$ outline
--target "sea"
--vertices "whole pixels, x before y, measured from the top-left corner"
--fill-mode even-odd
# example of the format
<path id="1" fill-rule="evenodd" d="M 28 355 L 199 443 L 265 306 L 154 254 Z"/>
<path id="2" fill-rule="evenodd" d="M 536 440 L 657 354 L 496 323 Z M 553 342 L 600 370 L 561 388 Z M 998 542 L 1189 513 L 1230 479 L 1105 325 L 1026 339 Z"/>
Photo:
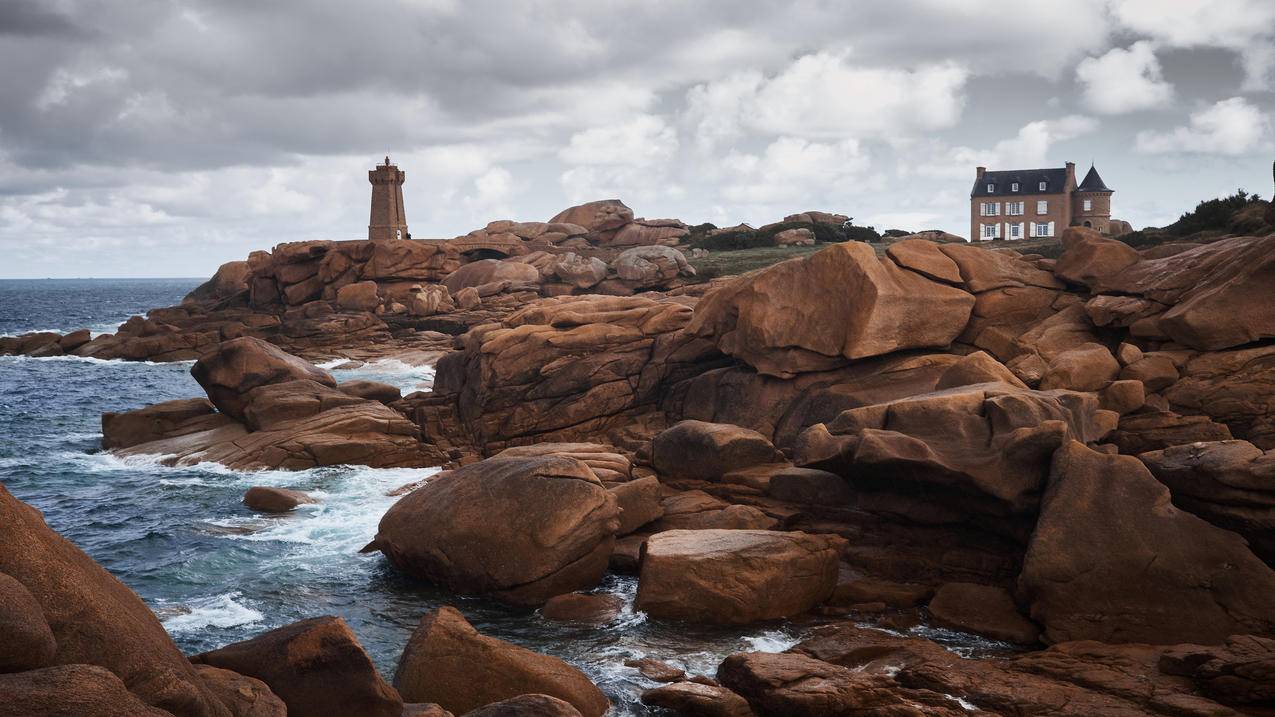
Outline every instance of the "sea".
<path id="1" fill-rule="evenodd" d="M 609 575 L 597 589 L 623 597 L 626 608 L 609 624 L 593 626 L 547 621 L 535 611 L 510 607 L 486 599 L 458 596 L 400 575 L 378 554 L 358 554 L 374 535 L 380 518 L 395 500 L 387 492 L 435 473 L 438 469 L 375 469 L 347 465 L 298 471 L 236 471 L 212 463 L 179 468 L 161 465 L 158 457 L 117 458 L 100 449 L 102 412 L 128 410 L 163 401 L 204 395 L 190 374 L 191 362 L 157 363 L 63 357 L 51 358 L 0 357 L 0 481 L 17 497 L 41 510 L 50 526 L 77 545 L 146 601 L 185 654 L 207 651 L 310 616 L 335 615 L 345 618 L 387 681 L 413 628 L 425 613 L 445 604 L 457 607 L 481 633 L 564 659 L 584 671 L 612 699 L 614 716 L 656 714 L 638 702 L 641 691 L 658 685 L 622 664 L 628 658 L 653 657 L 696 674 L 712 675 L 722 658 L 737 651 L 782 651 L 794 645 L 818 621 L 762 623 L 737 629 L 657 622 L 632 609 L 636 577 Z M 0 336 L 38 330 L 111 332 L 130 316 L 179 302 L 201 279 L 62 279 L 54 280 L 0 280 Z M 434 370 L 390 360 L 347 370 L 325 363 L 339 381 L 369 379 L 395 384 L 406 391 L 430 389 Z M 320 501 L 282 516 L 257 514 L 241 504 L 242 493 L 257 484 L 305 490 Z M 997 645 L 929 629 L 924 633 L 964 652 L 996 649 Z"/>

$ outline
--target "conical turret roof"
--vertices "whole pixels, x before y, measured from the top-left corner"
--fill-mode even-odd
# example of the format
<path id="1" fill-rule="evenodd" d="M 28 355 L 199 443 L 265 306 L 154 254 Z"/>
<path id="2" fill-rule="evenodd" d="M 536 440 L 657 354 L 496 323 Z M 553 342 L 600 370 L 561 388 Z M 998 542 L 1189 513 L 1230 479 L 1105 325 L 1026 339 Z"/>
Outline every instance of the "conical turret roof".
<path id="1" fill-rule="evenodd" d="M 1114 191 L 1107 187 L 1093 165 L 1092 164 L 1083 180 L 1077 188 L 1077 191 L 1084 192 L 1109 192 Z"/>

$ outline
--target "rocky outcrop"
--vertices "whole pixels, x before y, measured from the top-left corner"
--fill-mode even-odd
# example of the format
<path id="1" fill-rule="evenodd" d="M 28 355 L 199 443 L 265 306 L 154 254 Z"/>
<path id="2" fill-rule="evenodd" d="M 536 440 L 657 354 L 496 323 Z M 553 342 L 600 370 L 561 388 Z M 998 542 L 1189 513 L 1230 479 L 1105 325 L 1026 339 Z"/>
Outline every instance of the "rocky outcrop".
<path id="1" fill-rule="evenodd" d="M 1031 618 L 1043 626 L 1046 641 L 1091 640 L 1169 644 L 1183 642 L 1219 644 L 1232 634 L 1275 634 L 1275 573 L 1253 555 L 1241 537 L 1170 505 L 1170 492 L 1134 457 L 1099 454 L 1073 441 L 1056 451 L 1039 519 L 1027 551 L 1018 585 L 1020 594 L 1030 603 Z"/>
<path id="2" fill-rule="evenodd" d="M 674 281 L 682 276 L 693 277 L 697 273 L 680 251 L 666 246 L 637 246 L 621 252 L 611 265 L 621 283 L 629 289 L 638 289 L 664 287 L 669 288 L 676 285 Z"/>
<path id="3" fill-rule="evenodd" d="M 1259 695 L 1265 671 L 1258 666 L 1264 648 L 1250 638 L 1235 638 L 1235 649 L 1192 646 L 1108 645 L 1095 642 L 1066 642 L 1042 651 L 989 659 L 965 659 L 926 639 L 897 636 L 847 623 L 819 629 L 787 653 L 741 653 L 727 658 L 717 670 L 720 683 L 746 697 L 758 713 L 809 716 L 833 714 L 907 715 L 1024 714 L 1081 717 L 1096 715 L 1149 715 L 1207 717 L 1238 716 L 1248 703 L 1234 697 Z M 1237 669 L 1239 679 L 1228 679 L 1227 666 Z M 1213 688 L 1210 675 L 1222 677 Z"/>
<path id="4" fill-rule="evenodd" d="M 356 386 L 348 393 L 338 389 L 332 375 L 263 341 L 247 337 L 224 343 L 195 363 L 192 372 L 221 411 L 217 411 L 205 400 L 173 401 L 124 413 L 103 414 L 103 445 L 122 455 L 158 454 L 177 466 L 213 461 L 234 468 L 275 468 L 298 469 L 327 465 L 358 464 L 378 467 L 431 465 L 442 461 L 428 456 L 419 440 L 419 431 L 409 419 L 379 401 L 361 397 L 367 386 Z"/>
<path id="5" fill-rule="evenodd" d="M 552 596 L 594 586 L 605 573 L 619 523 L 617 501 L 583 462 L 561 455 L 520 458 L 493 458 L 455 470 L 405 496 L 382 517 L 376 538 L 365 550 L 378 549 L 400 570 L 459 593 L 488 595 L 515 604 L 540 604 Z"/>
<path id="6" fill-rule="evenodd" d="M 40 668 L 53 664 L 57 649 L 57 642 L 41 611 L 41 605 L 22 583 L 4 573 L 0 573 L 0 673 L 18 672 Z"/>
<path id="7" fill-rule="evenodd" d="M 934 624 L 1009 642 L 1024 644 L 1035 644 L 1040 632 L 1037 627 L 1021 615 L 1008 591 L 1001 587 L 966 583 L 947 583 L 938 589 L 928 606 Z"/>
<path id="8" fill-rule="evenodd" d="M 1159 259 L 1143 259 L 1121 266 L 1129 256 L 1120 241 L 1090 238 L 1066 247 L 1059 266 L 1088 261 L 1078 255 L 1091 256 L 1098 246 L 1108 253 L 1123 252 L 1121 260 L 1101 263 L 1085 273 L 1086 282 L 1095 294 L 1125 297 L 1126 308 L 1111 311 L 1112 323 L 1129 326 L 1133 335 L 1171 340 L 1194 349 L 1213 351 L 1236 347 L 1275 336 L 1275 319 L 1267 309 L 1275 300 L 1275 254 L 1270 237 L 1236 237 L 1205 244 Z M 1128 302 L 1131 297 L 1142 302 Z"/>
<path id="9" fill-rule="evenodd" d="M 716 355 L 711 345 L 679 331 L 691 320 L 692 308 L 672 300 L 637 297 L 564 296 L 542 299 L 498 322 L 475 328 L 461 339 L 462 349 L 440 360 L 431 403 L 419 404 L 415 417 L 431 443 L 446 442 L 475 452 L 494 453 L 508 446 L 543 441 L 589 441 L 601 439 L 621 446 L 624 433 L 640 430 L 644 421 L 656 421 L 659 428 L 663 427 L 657 404 L 665 386 L 701 368 Z"/>
<path id="10" fill-rule="evenodd" d="M 1197 442 L 1145 453 L 1138 456 L 1156 478 L 1170 489 L 1174 505 L 1244 537 L 1254 552 L 1269 565 L 1275 565 L 1275 450 L 1265 451 L 1246 441 Z"/>
<path id="11" fill-rule="evenodd" d="M 1088 443 L 1100 439 L 1114 427 L 1117 414 L 1099 409 L 1096 395 L 1066 391 L 1034 391 L 1002 383 L 987 383 L 949 389 L 846 411 L 827 424 L 817 424 L 800 435 L 793 453 L 797 464 L 832 471 L 850 479 L 857 493 L 859 507 L 904 516 L 921 523 L 970 522 L 1023 540 L 1034 522 L 1054 451 L 1072 437 Z"/>
<path id="12" fill-rule="evenodd" d="M 36 651 L 8 658 L 9 662 L 44 663 L 38 674 L 19 672 L 5 678 L 16 692 L 0 689 L 4 695 L 25 694 L 33 711 L 9 714 L 120 714 L 104 712 L 76 712 L 76 706 L 93 707 L 95 699 L 114 700 L 122 706 L 138 701 L 176 717 L 231 717 L 227 710 L 181 654 L 155 616 L 135 594 L 68 541 L 46 526 L 39 512 L 14 498 L 0 485 L 0 573 L 21 585 L 21 591 L 8 580 L 3 605 L 27 611 L 20 631 L 14 626 L 0 628 L 8 638 L 0 652 L 8 652 L 23 641 Z M 45 629 L 52 634 L 57 652 L 48 657 Z M 12 699 L 0 700 L 0 713 L 12 707 Z M 40 617 L 30 614 L 31 600 L 37 604 Z M 139 708 L 135 714 L 149 714 L 146 708 Z"/>
<path id="13" fill-rule="evenodd" d="M 333 714 L 355 714 L 373 717 L 400 717 L 404 702 L 395 690 L 384 681 L 343 619 L 325 616 L 300 621 L 212 651 L 193 656 L 191 662 L 225 669 L 261 680 L 287 705 L 287 714 L 291 717 L 320 717 Z"/>
<path id="14" fill-rule="evenodd" d="M 568 702 L 586 717 L 600 717 L 610 709 L 609 701 L 583 673 L 557 658 L 540 654 L 481 634 L 471 626 L 455 608 L 445 606 L 425 615 L 412 633 L 400 659 L 394 679 L 395 686 L 406 700 L 435 703 L 458 715 L 492 703 L 526 694 L 543 694 Z"/>
<path id="15" fill-rule="evenodd" d="M 656 618 L 732 624 L 787 617 L 807 611 L 829 597 L 835 585 L 842 539 L 832 536 L 758 530 L 676 530 L 659 533 L 646 540 L 635 607 Z"/>
<path id="16" fill-rule="evenodd" d="M 634 220 L 633 211 L 617 198 L 590 202 L 565 209 L 550 219 L 550 223 L 561 223 L 579 225 L 587 230 L 589 240 L 596 244 L 605 243 L 610 239 L 623 227 Z"/>
<path id="17" fill-rule="evenodd" d="M 69 664 L 10 674 L 0 674 L 0 717 L 164 717 L 171 717 L 173 713 L 148 704 L 129 691 L 117 675 L 104 668 L 87 664 Z"/>
<path id="18" fill-rule="evenodd" d="M 1275 346 L 1268 346 L 1200 354 L 1185 362 L 1180 380 L 1164 390 L 1164 396 L 1178 412 L 1202 414 L 1228 426 L 1232 435 L 1249 441 L 1266 450 L 1275 448 Z"/>
<path id="19" fill-rule="evenodd" d="M 243 502 L 248 508 L 258 511 L 272 513 L 284 513 L 290 511 L 303 504 L 313 504 L 318 502 L 305 493 L 301 491 L 264 486 L 253 486 L 246 491 L 243 498 Z"/>
<path id="20" fill-rule="evenodd" d="M 708 293 L 697 306 L 695 317 L 687 330 L 694 335 L 712 339 L 721 351 L 740 359 L 762 373 L 782 377 L 835 368 L 855 360 L 911 348 L 946 347 L 962 332 L 974 307 L 974 297 L 966 291 L 933 280 L 887 260 L 878 260 L 872 248 L 860 242 L 839 243 L 801 260 L 788 261 L 736 279 Z"/>
<path id="21" fill-rule="evenodd" d="M 249 337 L 223 342 L 216 350 L 201 358 L 191 369 L 191 374 L 208 395 L 209 400 L 221 413 L 238 420 L 243 420 L 247 395 L 255 388 L 292 381 L 305 380 L 335 388 L 336 382 L 329 373 L 264 341 Z"/>
<path id="22" fill-rule="evenodd" d="M 233 717 L 287 717 L 287 706 L 264 682 L 232 671 L 198 663 L 194 669 L 207 686 L 230 710 Z"/>

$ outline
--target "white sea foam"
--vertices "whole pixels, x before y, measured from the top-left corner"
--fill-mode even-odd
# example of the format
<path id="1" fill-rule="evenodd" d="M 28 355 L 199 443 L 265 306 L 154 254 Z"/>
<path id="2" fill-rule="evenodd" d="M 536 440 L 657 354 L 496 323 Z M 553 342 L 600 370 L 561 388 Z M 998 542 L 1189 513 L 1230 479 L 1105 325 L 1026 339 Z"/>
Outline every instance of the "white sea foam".
<path id="1" fill-rule="evenodd" d="M 272 520 L 264 529 L 247 535 L 225 535 L 226 539 L 252 541 L 276 541 L 298 544 L 310 558 L 338 553 L 347 554 L 356 551 L 375 535 L 379 520 L 398 498 L 385 494 L 399 486 L 423 479 L 438 472 L 437 468 L 413 469 L 377 469 L 357 467 L 340 467 L 287 473 L 282 471 L 268 473 L 289 475 L 288 486 L 304 490 L 320 501 L 316 504 L 303 506 L 303 510 Z M 251 474 L 255 484 L 256 480 L 261 474 Z"/>
<path id="2" fill-rule="evenodd" d="M 394 358 L 386 358 L 365 363 L 357 368 L 345 369 L 335 368 L 348 361 L 342 359 L 319 364 L 320 368 L 334 370 L 340 380 L 352 380 L 361 379 L 374 380 L 396 386 L 406 394 L 415 391 L 426 391 L 431 390 L 436 373 L 434 366 L 427 364 L 414 365 Z"/>
<path id="3" fill-rule="evenodd" d="M 264 618 L 262 613 L 239 602 L 241 595 L 238 591 L 209 597 L 191 600 L 184 607 L 189 610 L 165 619 L 162 624 L 171 633 L 193 632 L 209 628 L 229 628 L 259 622 Z"/>
<path id="4" fill-rule="evenodd" d="M 789 649 L 799 642 L 799 638 L 782 631 L 775 630 L 765 632 L 756 636 L 747 636 L 743 638 L 750 646 L 753 651 L 772 653 L 779 653 Z"/>
<path id="5" fill-rule="evenodd" d="M 131 366 L 135 365 L 158 366 L 170 366 L 193 365 L 194 360 L 163 362 L 128 360 L 124 359 L 104 359 L 86 356 L 65 355 L 45 357 L 35 357 L 20 355 L 0 357 L 0 361 L 10 361 L 14 362 L 29 361 L 76 362 L 104 366 Z"/>

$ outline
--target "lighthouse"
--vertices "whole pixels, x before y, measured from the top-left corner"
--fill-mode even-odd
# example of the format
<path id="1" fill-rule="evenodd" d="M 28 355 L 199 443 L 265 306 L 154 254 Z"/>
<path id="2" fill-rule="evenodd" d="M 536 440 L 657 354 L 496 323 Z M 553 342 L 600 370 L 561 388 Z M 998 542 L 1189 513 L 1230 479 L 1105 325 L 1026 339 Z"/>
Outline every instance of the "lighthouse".
<path id="1" fill-rule="evenodd" d="M 392 164 L 387 154 L 383 165 L 378 165 L 368 173 L 369 181 L 372 185 L 370 220 L 368 231 L 368 239 L 375 241 L 401 240 L 409 238 L 403 203 L 402 186 L 405 180 L 405 173 Z"/>

